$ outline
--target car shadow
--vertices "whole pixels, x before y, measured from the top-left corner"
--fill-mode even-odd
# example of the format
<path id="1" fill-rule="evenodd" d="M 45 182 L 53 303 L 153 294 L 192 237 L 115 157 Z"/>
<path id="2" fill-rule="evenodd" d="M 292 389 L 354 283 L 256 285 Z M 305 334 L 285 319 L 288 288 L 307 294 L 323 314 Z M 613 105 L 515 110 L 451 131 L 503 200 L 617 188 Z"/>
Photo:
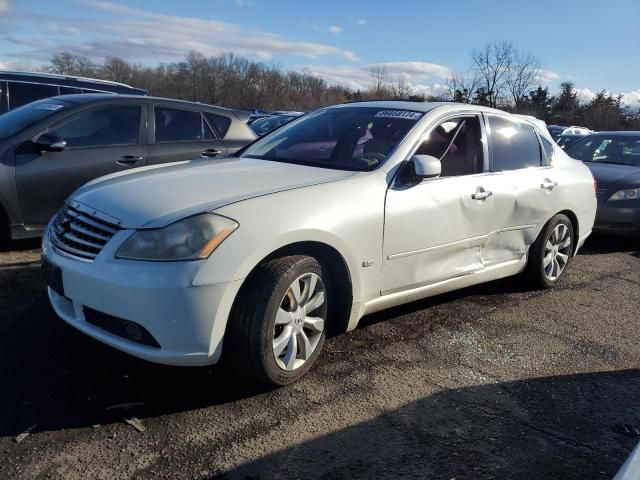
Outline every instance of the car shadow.
<path id="1" fill-rule="evenodd" d="M 586 241 L 584 246 L 580 249 L 579 254 L 582 255 L 594 255 L 614 253 L 628 253 L 633 256 L 640 256 L 640 239 L 629 237 L 614 236 L 599 234 L 595 234 Z"/>
<path id="2" fill-rule="evenodd" d="M 34 239 L 16 240 L 8 240 L 4 239 L 0 241 L 0 252 L 20 252 L 28 250 L 39 249 L 41 245 L 41 238 L 32 238 Z"/>
<path id="3" fill-rule="evenodd" d="M 634 400 L 640 393 L 640 370 L 630 370 L 547 377 L 444 390 L 368 420 L 281 450 L 212 477 L 219 480 L 289 478 L 326 479 L 379 478 L 471 478 L 478 479 L 501 478 L 535 479 L 542 478 L 582 479 L 589 478 L 612 478 L 639 439 L 628 429 L 639 422 Z"/>

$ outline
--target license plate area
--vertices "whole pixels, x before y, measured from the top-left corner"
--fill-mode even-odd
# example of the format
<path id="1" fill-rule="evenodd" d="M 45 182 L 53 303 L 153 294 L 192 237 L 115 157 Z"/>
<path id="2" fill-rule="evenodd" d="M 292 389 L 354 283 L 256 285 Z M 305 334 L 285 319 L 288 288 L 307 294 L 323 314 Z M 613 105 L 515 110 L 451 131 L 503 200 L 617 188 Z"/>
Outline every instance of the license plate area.
<path id="1" fill-rule="evenodd" d="M 64 289 L 62 277 L 62 272 L 59 266 L 54 265 L 50 262 L 44 257 L 42 257 L 42 273 L 45 283 L 53 290 L 59 295 L 64 296 Z"/>

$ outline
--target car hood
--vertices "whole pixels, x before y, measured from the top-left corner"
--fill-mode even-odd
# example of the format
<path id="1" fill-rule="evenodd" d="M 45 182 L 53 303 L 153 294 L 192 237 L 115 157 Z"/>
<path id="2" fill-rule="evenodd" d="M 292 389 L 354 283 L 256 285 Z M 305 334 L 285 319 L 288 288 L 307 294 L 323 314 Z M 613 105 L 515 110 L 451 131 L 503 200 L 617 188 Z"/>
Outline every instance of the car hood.
<path id="1" fill-rule="evenodd" d="M 327 169 L 268 161 L 239 158 L 228 158 L 216 160 L 199 160 L 142 168 L 134 171 L 105 176 L 88 183 L 73 194 L 70 199 L 117 219 L 123 228 L 158 228 L 184 217 L 217 208 L 251 198 L 297 188 L 335 181 L 354 176 L 357 172 Z"/>
<path id="2" fill-rule="evenodd" d="M 599 185 L 603 186 L 635 186 L 640 185 L 640 167 L 637 166 L 589 162 L 584 163 L 590 168 Z"/>

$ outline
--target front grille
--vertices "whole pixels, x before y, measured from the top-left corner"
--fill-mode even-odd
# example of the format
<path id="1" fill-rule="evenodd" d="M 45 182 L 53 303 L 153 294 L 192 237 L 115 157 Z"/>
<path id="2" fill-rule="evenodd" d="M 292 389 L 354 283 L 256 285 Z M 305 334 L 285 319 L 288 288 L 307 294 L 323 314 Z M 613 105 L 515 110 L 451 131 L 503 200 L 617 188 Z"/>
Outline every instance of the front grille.
<path id="1" fill-rule="evenodd" d="M 115 233 L 120 230 L 120 227 L 82 211 L 76 207 L 67 204 L 58 214 L 51 230 L 51 240 L 57 248 L 71 255 L 86 259 L 94 259 Z"/>

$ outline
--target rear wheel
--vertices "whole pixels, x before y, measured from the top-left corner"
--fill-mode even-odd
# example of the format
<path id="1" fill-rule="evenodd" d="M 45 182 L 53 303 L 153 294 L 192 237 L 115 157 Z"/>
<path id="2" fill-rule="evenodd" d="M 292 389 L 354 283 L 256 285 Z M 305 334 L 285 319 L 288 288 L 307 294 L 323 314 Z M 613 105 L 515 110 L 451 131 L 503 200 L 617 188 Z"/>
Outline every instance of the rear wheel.
<path id="1" fill-rule="evenodd" d="M 534 243 L 530 248 L 528 261 L 525 273 L 528 281 L 534 286 L 540 288 L 551 288 L 557 283 L 564 273 L 571 260 L 574 249 L 574 233 L 572 223 L 567 216 L 560 214 L 552 218 L 544 228 Z"/>
<path id="2" fill-rule="evenodd" d="M 226 361 L 241 374 L 255 380 L 272 385 L 283 385 L 294 382 L 305 374 L 315 363 L 324 345 L 328 302 L 328 274 L 315 258 L 305 256 L 289 256 L 268 261 L 259 266 L 240 291 L 229 320 L 223 349 Z"/>

